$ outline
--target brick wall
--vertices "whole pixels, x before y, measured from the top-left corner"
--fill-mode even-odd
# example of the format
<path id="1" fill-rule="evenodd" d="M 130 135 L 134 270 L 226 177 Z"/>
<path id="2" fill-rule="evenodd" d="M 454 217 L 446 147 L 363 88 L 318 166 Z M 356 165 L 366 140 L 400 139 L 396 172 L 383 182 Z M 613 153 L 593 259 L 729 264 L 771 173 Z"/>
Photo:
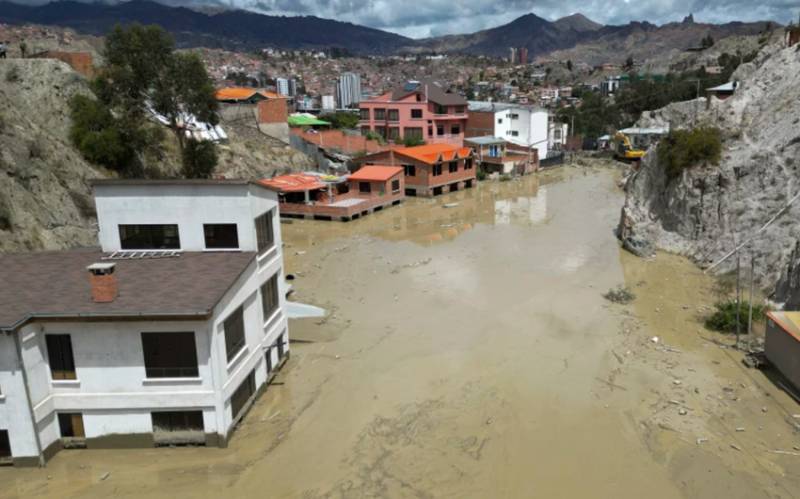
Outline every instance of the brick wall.
<path id="1" fill-rule="evenodd" d="M 257 106 L 258 118 L 258 123 L 286 123 L 288 118 L 287 101 L 284 99 L 266 99 L 258 102 Z"/>
<path id="2" fill-rule="evenodd" d="M 469 112 L 465 132 L 465 137 L 477 137 L 494 135 L 494 118 L 495 114 L 492 112 Z"/>
<path id="3" fill-rule="evenodd" d="M 43 58 L 56 59 L 66 63 L 77 72 L 90 79 L 94 74 L 93 58 L 91 53 L 87 52 L 74 52 L 52 51 L 47 51 L 32 55 L 33 58 Z"/>

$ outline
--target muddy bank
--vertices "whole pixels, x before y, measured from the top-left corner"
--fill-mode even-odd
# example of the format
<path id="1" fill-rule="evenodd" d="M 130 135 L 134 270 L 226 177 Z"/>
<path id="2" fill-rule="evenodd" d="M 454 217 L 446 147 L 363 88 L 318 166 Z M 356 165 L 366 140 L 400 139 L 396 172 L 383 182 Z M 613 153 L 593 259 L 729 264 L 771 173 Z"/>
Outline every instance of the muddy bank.
<path id="1" fill-rule="evenodd" d="M 348 224 L 304 221 L 283 225 L 288 272 L 295 274 L 296 299 L 329 308 L 329 318 L 292 322 L 293 352 L 287 367 L 255 406 L 226 449 L 187 448 L 119 451 L 73 451 L 60 453 L 45 470 L 0 469 L 1 497 L 303 497 L 564 497 L 665 498 L 698 497 L 791 497 L 798 488 L 799 457 L 767 453 L 767 447 L 797 444 L 784 415 L 793 407 L 757 373 L 740 370 L 732 353 L 700 338 L 695 315 L 710 282 L 683 260 L 661 255 L 649 262 L 621 253 L 613 232 L 622 200 L 613 170 L 566 168 L 518 181 L 481 184 L 479 188 L 431 200 L 410 199 L 403 205 Z M 610 304 L 601 294 L 621 284 L 635 289 L 637 299 L 628 306 Z M 748 427 L 746 432 L 728 432 L 731 425 Z M 657 345 L 648 341 L 654 334 L 665 339 Z M 666 343 L 681 353 L 658 350 Z"/>

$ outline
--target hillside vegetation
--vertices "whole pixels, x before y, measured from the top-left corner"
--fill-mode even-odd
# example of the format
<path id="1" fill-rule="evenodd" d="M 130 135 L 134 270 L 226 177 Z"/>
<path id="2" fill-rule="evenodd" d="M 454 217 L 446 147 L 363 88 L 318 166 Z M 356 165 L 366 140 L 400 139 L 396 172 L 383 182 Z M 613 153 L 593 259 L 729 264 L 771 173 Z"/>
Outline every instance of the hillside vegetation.
<path id="1" fill-rule="evenodd" d="M 61 61 L 42 59 L 0 59 L 0 252 L 66 248 L 96 245 L 96 215 L 90 187 L 91 179 L 113 177 L 117 173 L 87 162 L 74 147 L 69 137 L 71 127 L 69 103 L 74 95 L 91 95 L 88 82 Z M 262 178 L 281 172 L 312 167 L 312 159 L 282 143 L 260 134 L 253 124 L 223 124 L 230 140 L 219 147 L 219 162 L 213 175 L 231 178 Z M 146 168 L 148 177 L 180 177 L 181 169 L 177 145 L 171 134 L 167 134 L 161 155 L 150 159 Z"/>

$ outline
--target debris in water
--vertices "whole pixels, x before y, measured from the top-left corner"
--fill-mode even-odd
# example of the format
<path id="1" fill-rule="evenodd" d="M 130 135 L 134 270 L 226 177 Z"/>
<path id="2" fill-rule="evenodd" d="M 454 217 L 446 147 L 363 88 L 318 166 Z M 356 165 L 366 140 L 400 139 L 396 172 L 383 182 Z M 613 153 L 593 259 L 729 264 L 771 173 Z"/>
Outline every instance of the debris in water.
<path id="1" fill-rule="evenodd" d="M 738 451 L 742 451 L 742 449 L 737 445 L 732 443 L 731 445 L 730 443 L 730 447 Z"/>
<path id="2" fill-rule="evenodd" d="M 738 432 L 744 432 L 745 430 L 745 428 L 743 427 L 739 427 L 735 428 L 735 431 Z"/>
<path id="3" fill-rule="evenodd" d="M 679 415 L 684 416 L 688 414 L 688 411 L 686 409 L 682 408 L 678 410 L 678 413 Z"/>
<path id="4" fill-rule="evenodd" d="M 626 287 L 618 287 L 618 288 L 609 290 L 608 292 L 603 295 L 604 298 L 614 303 L 623 304 L 627 304 L 631 302 L 635 299 L 635 295 Z"/>
<path id="5" fill-rule="evenodd" d="M 681 385 L 681 380 L 675 379 L 673 381 L 674 386 L 675 385 Z"/>
<path id="6" fill-rule="evenodd" d="M 110 472 L 107 472 L 100 476 L 100 481 L 104 481 L 109 478 L 111 474 Z"/>
<path id="7" fill-rule="evenodd" d="M 493 422 L 493 417 L 492 419 L 491 417 L 486 420 L 486 425 L 491 425 Z"/>
<path id="8" fill-rule="evenodd" d="M 455 202 L 456 203 L 449 203 L 443 204 L 443 207 L 446 208 L 453 208 L 459 206 L 459 203 Z"/>
<path id="9" fill-rule="evenodd" d="M 699 445 L 708 441 L 708 438 L 702 437 L 696 439 L 696 444 Z"/>
<path id="10" fill-rule="evenodd" d="M 779 450 L 770 450 L 769 452 L 776 454 L 789 455 L 796 456 L 800 456 L 800 452 L 796 452 Z"/>
<path id="11" fill-rule="evenodd" d="M 658 336 L 655 336 L 651 338 L 650 341 L 655 344 L 658 344 L 660 340 Z"/>
<path id="12" fill-rule="evenodd" d="M 296 250 L 295 255 L 300 256 L 305 255 L 306 253 L 306 251 L 297 251 Z"/>

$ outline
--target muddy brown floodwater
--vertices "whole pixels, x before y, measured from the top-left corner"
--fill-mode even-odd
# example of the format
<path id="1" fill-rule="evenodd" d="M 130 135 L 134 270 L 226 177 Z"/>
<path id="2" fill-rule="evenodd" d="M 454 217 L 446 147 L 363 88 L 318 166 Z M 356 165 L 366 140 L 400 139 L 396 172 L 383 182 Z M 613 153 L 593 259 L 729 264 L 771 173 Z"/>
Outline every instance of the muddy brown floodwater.
<path id="1" fill-rule="evenodd" d="M 701 315 L 713 301 L 711 280 L 680 257 L 662 254 L 649 261 L 622 254 L 612 232 L 624 196 L 616 186 L 618 172 L 610 168 L 565 168 L 516 181 L 492 183 L 432 200 L 410 199 L 403 205 L 350 223 L 299 221 L 283 225 L 287 272 L 296 274 L 294 299 L 326 307 L 331 313 L 325 320 L 292 322 L 292 358 L 276 382 L 258 401 L 226 449 L 191 448 L 60 452 L 45 469 L 0 469 L 0 497 L 160 497 L 381 498 L 385 497 L 518 498 L 725 498 L 794 497 L 800 492 L 800 457 L 791 454 L 800 444 L 792 415 L 800 412 L 799 406 L 759 372 L 745 370 L 723 339 L 701 328 Z M 601 294 L 618 285 L 627 285 L 638 296 L 630 306 L 611 304 Z"/>

